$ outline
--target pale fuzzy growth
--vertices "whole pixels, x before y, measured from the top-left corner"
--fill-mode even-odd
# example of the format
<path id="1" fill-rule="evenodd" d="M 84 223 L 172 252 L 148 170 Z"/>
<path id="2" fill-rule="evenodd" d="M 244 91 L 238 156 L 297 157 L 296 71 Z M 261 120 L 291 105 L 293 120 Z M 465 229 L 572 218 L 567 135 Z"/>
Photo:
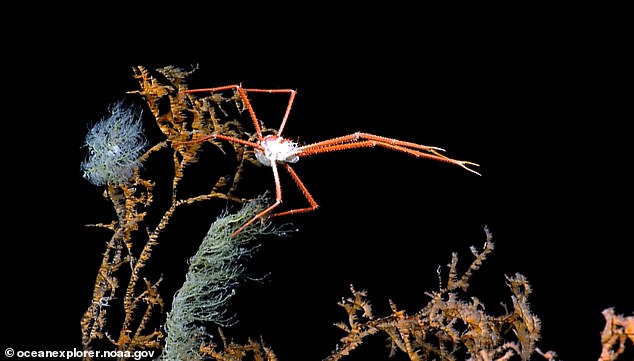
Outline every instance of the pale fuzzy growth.
<path id="1" fill-rule="evenodd" d="M 221 216 L 211 226 L 197 252 L 189 261 L 189 267 L 184 284 L 176 293 L 173 300 L 172 309 L 168 314 L 165 326 L 167 336 L 163 356 L 163 360 L 193 360 L 200 359 L 198 350 L 202 342 L 210 337 L 203 325 L 214 324 L 218 326 L 226 326 L 234 323 L 234 318 L 228 309 L 228 301 L 233 297 L 245 271 L 245 258 L 251 255 L 255 247 L 252 241 L 262 234 L 280 233 L 271 229 L 269 221 L 255 222 L 235 236 L 231 236 L 245 221 L 251 219 L 268 205 L 268 197 L 262 196 L 244 205 L 238 212 Z"/>
<path id="2" fill-rule="evenodd" d="M 147 145 L 147 141 L 144 136 L 141 120 L 142 112 L 139 108 L 125 106 L 121 101 L 109 107 L 110 115 L 105 117 L 91 128 L 86 136 L 85 142 L 88 149 L 87 159 L 81 165 L 84 178 L 96 185 L 114 185 L 123 184 L 133 176 L 133 172 L 141 165 L 139 159 Z"/>

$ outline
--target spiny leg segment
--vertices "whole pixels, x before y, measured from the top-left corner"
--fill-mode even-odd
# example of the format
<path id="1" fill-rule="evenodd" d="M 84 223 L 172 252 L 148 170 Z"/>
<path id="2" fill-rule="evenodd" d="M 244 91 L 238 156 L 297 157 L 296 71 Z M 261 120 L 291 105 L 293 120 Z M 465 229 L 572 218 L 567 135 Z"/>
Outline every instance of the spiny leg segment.
<path id="1" fill-rule="evenodd" d="M 414 156 L 448 163 L 460 166 L 466 170 L 475 174 L 481 175 L 476 171 L 468 167 L 471 166 L 478 167 L 478 164 L 472 162 L 457 160 L 448 157 L 438 152 L 446 151 L 442 148 L 417 144 L 417 143 L 402 141 L 395 139 L 361 132 L 357 132 L 349 135 L 334 138 L 320 142 L 314 143 L 300 147 L 300 156 L 308 156 L 322 153 L 352 149 L 372 147 L 378 146 L 393 150 L 399 151 Z"/>

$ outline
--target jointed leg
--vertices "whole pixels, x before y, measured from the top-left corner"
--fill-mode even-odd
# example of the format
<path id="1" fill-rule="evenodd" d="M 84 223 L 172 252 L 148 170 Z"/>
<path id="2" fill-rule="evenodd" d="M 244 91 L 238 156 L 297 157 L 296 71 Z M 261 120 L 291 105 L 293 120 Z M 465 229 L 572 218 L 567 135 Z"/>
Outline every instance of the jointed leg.
<path id="1" fill-rule="evenodd" d="M 301 151 L 300 156 L 308 156 L 321 153 L 352 149 L 373 147 L 378 146 L 406 153 L 416 157 L 420 157 L 453 164 L 457 165 L 471 172 L 479 175 L 480 174 L 467 166 L 479 166 L 478 164 L 466 161 L 456 160 L 439 153 L 439 151 L 445 151 L 441 148 L 428 146 L 418 144 L 370 134 L 360 132 L 349 135 L 335 138 L 301 147 Z"/>
<path id="2" fill-rule="evenodd" d="M 304 213 L 313 211 L 319 207 L 310 193 L 293 169 L 292 169 L 288 163 L 283 163 L 286 169 L 293 179 L 298 187 L 306 198 L 310 205 L 309 207 L 294 209 L 289 210 L 273 214 L 270 216 L 281 216 L 293 214 Z"/>
<path id="3" fill-rule="evenodd" d="M 256 132 L 258 135 L 259 139 L 262 139 L 262 133 L 261 128 L 254 111 L 248 99 L 244 88 L 240 85 L 229 85 L 225 86 L 210 88 L 192 89 L 183 91 L 183 93 L 217 92 L 232 89 L 236 90 L 241 99 L 245 105 L 249 114 L 252 119 Z"/>
<path id="4" fill-rule="evenodd" d="M 262 133 L 260 125 L 256 115 L 249 100 L 246 93 L 251 92 L 276 93 L 289 93 L 290 96 L 285 113 L 277 133 L 279 137 L 282 133 L 291 110 L 293 102 L 297 92 L 291 89 L 268 89 L 244 88 L 240 85 L 228 85 L 225 86 L 210 88 L 193 89 L 184 91 L 184 93 L 209 92 L 215 92 L 232 89 L 235 89 L 244 103 L 252 119 L 256 132 L 258 135 L 259 139 L 262 139 Z"/>
<path id="5" fill-rule="evenodd" d="M 233 237 L 241 232 L 247 227 L 257 220 L 268 214 L 281 204 L 282 200 L 282 192 L 280 180 L 278 170 L 276 163 L 272 163 L 271 167 L 273 171 L 276 193 L 276 199 L 275 203 L 259 213 L 243 225 L 238 229 L 232 233 Z"/>
<path id="6" fill-rule="evenodd" d="M 318 205 L 293 169 L 288 164 L 284 164 L 285 167 L 310 204 L 309 207 L 294 209 L 273 214 L 270 213 L 282 203 L 282 191 L 278 169 L 276 163 L 272 163 L 272 167 L 274 176 L 276 192 L 276 199 L 275 203 L 259 213 L 243 225 L 231 235 L 234 236 L 238 234 L 254 222 L 263 217 L 270 214 L 271 217 L 282 216 L 292 214 L 304 213 L 312 211 L 318 208 Z"/>
<path id="7" fill-rule="evenodd" d="M 280 137 L 284 128 L 288 118 L 297 92 L 291 89 L 256 89 L 250 88 L 244 90 L 251 92 L 277 93 L 290 93 L 289 101 L 288 102 L 285 113 L 277 133 Z"/>
<path id="8" fill-rule="evenodd" d="M 188 144 L 199 143 L 211 139 L 219 139 L 252 147 L 252 148 L 257 149 L 264 150 L 263 146 L 257 143 L 252 142 L 243 140 L 239 138 L 214 133 L 199 139 L 179 142 L 176 144 Z"/>
<path id="9" fill-rule="evenodd" d="M 329 146 L 346 143 L 356 142 L 360 140 L 372 140 L 407 148 L 415 149 L 432 152 L 439 151 L 445 151 L 444 149 L 437 147 L 422 145 L 416 143 L 403 141 L 391 138 L 371 134 L 367 133 L 357 132 L 349 135 L 338 137 L 304 146 L 303 149 L 316 149 Z"/>
<path id="10" fill-rule="evenodd" d="M 184 89 L 183 93 L 188 93 L 209 92 L 217 92 L 232 89 L 236 89 L 242 87 L 239 85 L 235 84 L 233 85 L 229 85 L 210 88 L 191 89 L 185 90 Z"/>

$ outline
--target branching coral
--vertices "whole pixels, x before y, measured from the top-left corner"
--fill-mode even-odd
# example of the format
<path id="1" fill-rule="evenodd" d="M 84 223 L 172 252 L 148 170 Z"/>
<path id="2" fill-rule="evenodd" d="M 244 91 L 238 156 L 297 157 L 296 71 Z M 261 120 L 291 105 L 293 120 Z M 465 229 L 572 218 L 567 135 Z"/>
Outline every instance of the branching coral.
<path id="1" fill-rule="evenodd" d="M 113 232 L 107 244 L 95 282 L 92 300 L 81 321 L 83 346 L 87 350 L 93 349 L 95 342 L 107 340 L 119 350 L 126 351 L 138 348 L 160 348 L 163 332 L 152 320 L 160 319 L 164 304 L 158 290 L 162 278 L 155 276 L 153 281 L 143 275 L 147 264 L 159 243 L 160 237 L 171 222 L 177 209 L 183 206 L 216 198 L 245 201 L 233 195 L 236 190 L 246 155 L 240 144 L 233 145 L 238 163 L 234 176 L 220 178 L 207 193 L 181 197 L 178 188 L 188 166 L 197 161 L 201 148 L 201 144 L 177 145 L 173 140 L 187 140 L 214 132 L 226 133 L 233 136 L 240 135 L 238 122 L 227 117 L 216 117 L 217 113 L 225 115 L 221 105 L 230 102 L 240 105 L 238 100 L 212 97 L 193 99 L 181 93 L 185 86 L 184 78 L 190 73 L 169 67 L 153 72 L 140 67 L 134 69 L 141 89 L 133 92 L 142 96 L 153 114 L 159 128 L 167 138 L 152 145 L 143 153 L 146 146 L 140 120 L 140 112 L 118 104 L 111 109 L 112 115 L 93 127 L 86 138 L 89 154 L 82 166 L 87 179 L 97 185 L 106 185 L 104 195 L 111 201 L 117 219 L 108 223 L 99 223 L 92 226 L 105 228 Z M 173 172 L 170 202 L 165 210 L 154 205 L 155 180 L 147 178 L 141 169 L 148 159 L 162 151 L 171 153 Z M 156 225 L 147 224 L 148 212 L 158 216 Z M 143 224 L 147 232 L 137 232 Z"/>
<path id="2" fill-rule="evenodd" d="M 492 235 L 487 231 L 487 238 L 482 252 L 471 248 L 476 258 L 459 278 L 457 267 L 458 259 L 455 253 L 449 265 L 449 274 L 447 285 L 439 290 L 427 294 L 432 298 L 426 305 L 414 314 L 409 315 L 390 301 L 392 313 L 386 317 L 377 318 L 373 315 L 371 305 L 366 299 L 366 292 L 356 290 L 351 286 L 352 297 L 342 300 L 340 304 L 346 311 L 348 318 L 347 322 L 335 324 L 347 333 L 341 340 L 338 346 L 326 360 L 331 361 L 341 360 L 359 346 L 367 336 L 380 332 L 389 335 L 392 356 L 399 351 L 404 353 L 413 361 L 432 359 L 452 361 L 466 359 L 476 361 L 507 360 L 516 355 L 527 361 L 533 352 L 540 332 L 540 321 L 530 310 L 527 299 L 531 289 L 525 277 L 519 274 L 507 278 L 507 284 L 511 292 L 512 308 L 501 315 L 492 315 L 486 312 L 484 305 L 475 297 L 464 297 L 459 291 L 467 291 L 472 273 L 478 269 L 487 256 L 493 249 Z"/>
<path id="3" fill-rule="evenodd" d="M 634 347 L 634 315 L 626 317 L 622 315 L 616 315 L 613 308 L 608 308 L 602 312 L 606 322 L 604 329 L 601 334 L 602 351 L 600 356 L 599 361 L 613 361 L 618 360 L 620 355 L 624 354 L 626 349 L 626 345 L 629 339 L 630 347 Z"/>
<path id="4" fill-rule="evenodd" d="M 202 345 L 200 349 L 201 354 L 210 357 L 215 361 L 246 361 L 250 360 L 257 361 L 279 361 L 272 350 L 264 345 L 264 342 L 257 342 L 250 340 L 244 345 L 238 344 L 233 342 L 228 343 L 222 331 L 219 331 L 223 346 L 220 348 L 217 344 L 213 343 Z"/>

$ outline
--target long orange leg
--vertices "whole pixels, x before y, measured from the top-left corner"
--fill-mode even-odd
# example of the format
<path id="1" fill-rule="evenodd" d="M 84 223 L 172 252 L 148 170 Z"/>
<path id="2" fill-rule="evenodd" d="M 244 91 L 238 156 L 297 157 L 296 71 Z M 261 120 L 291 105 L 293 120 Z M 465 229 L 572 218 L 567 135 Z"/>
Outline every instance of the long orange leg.
<path id="1" fill-rule="evenodd" d="M 457 165 L 468 171 L 478 175 L 481 174 L 474 170 L 468 167 L 471 166 L 480 166 L 476 163 L 453 159 L 437 153 L 424 153 L 416 150 L 377 141 L 365 140 L 352 143 L 346 143 L 333 145 L 316 149 L 312 149 L 306 152 L 299 153 L 300 156 L 308 156 L 316 154 L 352 149 L 365 148 L 371 148 L 377 146 L 406 153 L 416 157 L 424 158 Z"/>
<path id="2" fill-rule="evenodd" d="M 257 220 L 263 217 L 268 214 L 272 211 L 282 203 L 282 191 L 281 186 L 277 164 L 274 162 L 272 162 L 271 167 L 273 171 L 276 193 L 276 199 L 275 203 L 259 213 L 252 218 L 235 231 L 233 232 L 231 236 L 235 236 L 241 232 L 247 227 Z"/>
<path id="3" fill-rule="evenodd" d="M 299 177 L 296 173 L 291 167 L 288 163 L 283 163 L 284 166 L 295 182 L 299 189 L 300 189 L 310 205 L 309 207 L 293 209 L 281 212 L 276 213 L 271 215 L 272 217 L 288 215 L 293 214 L 305 213 L 310 212 L 316 210 L 319 206 L 314 199 Z"/>
<path id="4" fill-rule="evenodd" d="M 199 139 L 179 142 L 173 142 L 176 144 L 187 144 L 198 143 L 203 142 L 210 139 L 219 139 L 248 146 L 249 146 L 255 149 L 264 150 L 263 146 L 257 143 L 252 142 L 243 140 L 239 138 L 214 133 L 214 134 L 209 135 Z"/>
<path id="5" fill-rule="evenodd" d="M 300 147 L 300 156 L 308 156 L 322 153 L 352 149 L 363 148 L 368 148 L 378 146 L 397 151 L 409 154 L 413 156 L 454 164 L 459 166 L 470 172 L 481 175 L 476 171 L 467 166 L 480 166 L 472 162 L 458 160 L 447 157 L 438 152 L 444 150 L 441 148 L 422 145 L 415 143 L 402 141 L 390 138 L 364 133 L 355 133 L 350 135 L 339 137 L 324 141 Z"/>
<path id="6" fill-rule="evenodd" d="M 280 136 L 284 128 L 291 111 L 294 100 L 297 92 L 292 89 L 268 89 L 248 88 L 244 88 L 240 85 L 228 85 L 226 86 L 186 90 L 182 92 L 184 93 L 215 92 L 232 89 L 236 90 L 244 103 L 245 104 L 254 124 L 257 133 L 260 140 L 262 139 L 262 133 L 259 121 L 247 96 L 247 92 L 274 93 L 289 93 L 290 95 L 284 116 L 276 135 Z"/>
<path id="7" fill-rule="evenodd" d="M 361 132 L 357 132 L 352 134 L 338 137 L 319 142 L 314 143 L 301 147 L 304 149 L 315 149 L 331 145 L 354 142 L 361 140 L 373 140 L 385 143 L 399 146 L 414 149 L 433 152 L 438 151 L 446 151 L 442 148 L 436 147 L 417 144 L 417 143 L 403 141 L 391 138 Z"/>
<path id="8" fill-rule="evenodd" d="M 276 192 L 276 199 L 275 203 L 259 213 L 243 225 L 237 230 L 232 233 L 232 237 L 238 234 L 251 224 L 261 218 L 269 214 L 273 217 L 288 215 L 293 214 L 305 213 L 313 211 L 319 207 L 314 199 L 297 174 L 287 163 L 282 164 L 289 173 L 295 182 L 296 184 L 308 201 L 310 205 L 309 207 L 299 208 L 271 214 L 270 213 L 282 203 L 282 192 L 280 179 L 278 169 L 276 163 L 272 163 L 272 167 L 274 176 Z"/>
<path id="9" fill-rule="evenodd" d="M 259 89 L 249 88 L 244 90 L 248 92 L 276 93 L 289 93 L 290 95 L 288 103 L 285 112 L 284 116 L 277 131 L 277 135 L 281 137 L 281 135 L 291 111 L 294 100 L 297 92 L 291 89 Z"/>
<path id="10" fill-rule="evenodd" d="M 217 92 L 232 89 L 236 89 L 241 87 L 240 85 L 234 84 L 232 85 L 228 85 L 210 88 L 189 89 L 183 91 L 183 93 L 187 93 L 212 92 Z"/>
<path id="11" fill-rule="evenodd" d="M 259 140 L 262 140 L 262 133 L 260 125 L 255 113 L 247 96 L 244 88 L 240 85 L 228 85 L 226 86 L 216 87 L 212 88 L 208 88 L 192 89 L 183 91 L 183 93 L 217 92 L 231 89 L 235 89 L 239 95 L 246 107 L 253 122 Z M 254 91 L 258 91 L 257 89 Z"/>

